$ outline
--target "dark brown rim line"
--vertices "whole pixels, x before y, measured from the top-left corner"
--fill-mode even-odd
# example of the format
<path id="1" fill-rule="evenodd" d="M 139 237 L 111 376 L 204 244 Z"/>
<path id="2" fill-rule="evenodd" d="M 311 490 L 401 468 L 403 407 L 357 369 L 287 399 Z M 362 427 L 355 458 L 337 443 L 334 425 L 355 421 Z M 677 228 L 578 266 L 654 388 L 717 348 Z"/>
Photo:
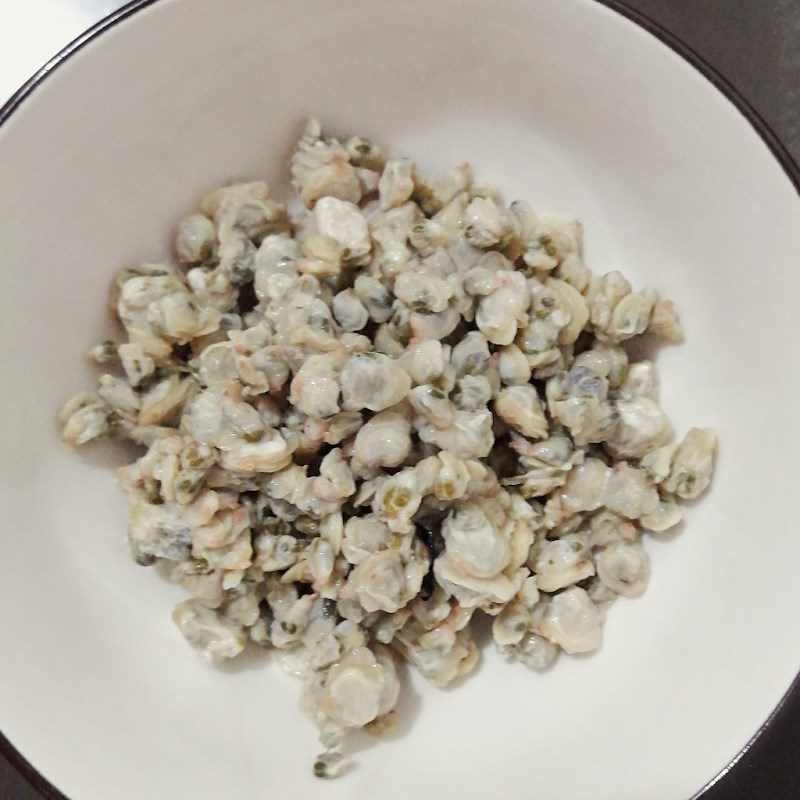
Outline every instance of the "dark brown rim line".
<path id="1" fill-rule="evenodd" d="M 100 20 L 70 42 L 50 59 L 19 88 L 0 108 L 0 127 L 7 122 L 10 116 L 19 106 L 57 67 L 87 44 L 96 38 L 102 33 L 140 10 L 156 2 L 156 0 L 130 0 L 115 11 Z"/>
<path id="2" fill-rule="evenodd" d="M 595 0 L 637 24 L 683 58 L 717 88 L 740 112 L 768 147 L 795 188 L 800 195 L 800 167 L 770 126 L 743 95 L 698 53 L 645 14 L 631 7 L 622 0 Z M 158 0 L 132 0 L 102 19 L 64 47 L 19 88 L 0 109 L 0 128 L 4 125 L 19 106 L 57 67 L 104 32 L 142 9 L 154 4 Z M 48 800 L 70 800 L 21 755 L 0 730 L 0 753 L 28 782 Z M 688 800 L 700 800 L 743 759 L 791 698 L 800 698 L 800 674 L 798 674 L 771 714 L 734 758 L 710 781 Z"/>

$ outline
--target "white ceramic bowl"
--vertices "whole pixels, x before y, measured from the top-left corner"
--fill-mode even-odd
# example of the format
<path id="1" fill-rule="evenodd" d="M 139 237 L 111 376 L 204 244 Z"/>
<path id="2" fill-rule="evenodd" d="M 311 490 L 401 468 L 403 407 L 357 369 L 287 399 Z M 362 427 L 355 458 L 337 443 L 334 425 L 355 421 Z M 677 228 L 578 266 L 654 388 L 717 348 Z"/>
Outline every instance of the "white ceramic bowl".
<path id="1" fill-rule="evenodd" d="M 190 800 L 239 797 L 395 800 L 436 795 L 444 800 L 540 797 L 549 800 L 673 800 L 690 796 L 723 768 L 771 713 L 800 666 L 800 640 L 793 625 L 800 608 L 800 547 L 795 500 L 800 350 L 797 333 L 800 203 L 787 156 L 692 65 L 628 18 L 593 0 L 414 0 L 376 3 L 372 0 L 162 0 L 135 3 L 6 108 L 0 132 L 2 480 L 0 484 L 0 727 L 26 758 L 72 800 Z M 682 534 L 651 545 L 653 578 L 642 600 L 618 603 L 609 615 L 604 646 L 593 658 L 565 659 L 543 676 L 506 664 L 487 649 L 479 672 L 456 691 L 438 691 L 411 677 L 396 738 L 362 747 L 358 768 L 339 782 L 320 784 L 308 769 L 317 748 L 315 729 L 296 709 L 299 686 L 267 658 L 213 671 L 196 661 L 168 617 L 181 592 L 130 561 L 124 540 L 125 508 L 108 467 L 124 458 L 112 445 L 75 456 L 59 443 L 54 418 L 59 403 L 93 379 L 81 355 L 110 330 L 104 311 L 108 280 L 120 265 L 164 256 L 172 223 L 208 188 L 231 178 L 268 176 L 275 186 L 285 184 L 284 158 L 304 116 L 313 111 L 332 129 L 391 141 L 430 169 L 469 159 L 480 175 L 540 208 L 577 216 L 585 223 L 588 260 L 596 272 L 619 268 L 637 284 L 655 285 L 677 301 L 688 341 L 658 355 L 664 406 L 681 430 L 694 423 L 716 427 L 722 448 L 713 490 L 691 510 Z"/>

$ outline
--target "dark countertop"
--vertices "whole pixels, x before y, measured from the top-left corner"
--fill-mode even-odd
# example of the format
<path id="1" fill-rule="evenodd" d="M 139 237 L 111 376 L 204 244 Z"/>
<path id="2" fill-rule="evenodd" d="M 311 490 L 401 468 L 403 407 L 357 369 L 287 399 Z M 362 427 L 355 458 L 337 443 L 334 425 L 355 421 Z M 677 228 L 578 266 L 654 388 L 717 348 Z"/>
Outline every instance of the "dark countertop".
<path id="1" fill-rule="evenodd" d="M 627 0 L 628 4 L 658 22 L 697 52 L 734 85 L 766 120 L 796 159 L 800 161 L 800 0 Z M 771 726 L 728 773 L 703 796 L 703 800 L 798 800 L 800 796 L 800 702 L 789 702 L 779 713 Z M 0 757 L 0 800 L 43 800 L 43 796 L 27 785 L 14 769 Z"/>

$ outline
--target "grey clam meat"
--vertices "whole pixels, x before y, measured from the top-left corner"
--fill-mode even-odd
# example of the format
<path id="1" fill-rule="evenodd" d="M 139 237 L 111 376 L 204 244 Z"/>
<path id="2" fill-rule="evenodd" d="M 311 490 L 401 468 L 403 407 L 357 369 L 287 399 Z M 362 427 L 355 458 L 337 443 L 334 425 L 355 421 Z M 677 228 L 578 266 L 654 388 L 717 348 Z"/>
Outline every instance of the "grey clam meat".
<path id="1" fill-rule="evenodd" d="M 335 778 L 349 762 L 340 749 L 352 729 L 388 730 L 401 695 L 398 664 L 403 659 L 434 685 L 445 686 L 472 672 L 479 658 L 472 621 L 491 616 L 494 645 L 505 658 L 542 671 L 564 654 L 588 653 L 601 645 L 605 617 L 615 597 L 641 596 L 651 571 L 646 538 L 674 528 L 683 517 L 679 501 L 695 499 L 710 486 L 717 440 L 711 429 L 693 428 L 679 441 L 660 402 L 654 363 L 632 359 L 628 342 L 644 335 L 673 343 L 683 338 L 674 305 L 649 289 L 638 291 L 618 270 L 594 275 L 584 261 L 581 224 L 536 212 L 523 200 L 506 205 L 500 193 L 475 183 L 468 163 L 428 177 L 413 162 L 359 136 L 339 141 L 310 119 L 290 158 L 292 202 L 277 202 L 265 180 L 216 188 L 176 226 L 173 260 L 125 268 L 116 276 L 111 306 L 126 341 L 95 346 L 90 356 L 104 371 L 96 391 L 78 394 L 64 405 L 59 417 L 65 442 L 78 447 L 105 435 L 131 440 L 145 452 L 118 474 L 129 505 L 128 539 L 133 556 L 142 565 L 160 564 L 189 597 L 172 614 L 178 630 L 201 658 L 216 664 L 249 648 L 271 649 L 303 683 L 301 707 L 316 722 L 325 751 L 314 764 L 318 777 Z"/>

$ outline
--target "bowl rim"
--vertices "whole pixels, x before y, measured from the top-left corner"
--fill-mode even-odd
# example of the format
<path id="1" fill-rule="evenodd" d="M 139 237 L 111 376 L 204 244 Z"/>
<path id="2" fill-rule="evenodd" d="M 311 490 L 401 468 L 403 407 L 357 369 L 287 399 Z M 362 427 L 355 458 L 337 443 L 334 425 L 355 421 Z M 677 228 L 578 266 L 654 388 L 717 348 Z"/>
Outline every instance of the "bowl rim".
<path id="1" fill-rule="evenodd" d="M 626 0 L 593 0 L 626 18 L 649 33 L 691 65 L 734 105 L 766 145 L 800 196 L 800 166 L 770 125 L 733 84 L 695 50 L 645 13 L 631 7 Z M 15 91 L 0 108 L 0 129 L 19 107 L 43 82 L 54 70 L 106 31 L 138 12 L 158 2 L 158 0 L 130 0 L 108 14 L 64 46 Z M 767 718 L 742 748 L 716 775 L 687 800 L 704 800 L 714 786 L 734 769 L 772 725 L 781 711 L 790 704 L 800 707 L 800 671 Z M 70 800 L 18 751 L 0 729 L 0 754 L 24 780 L 47 800 Z"/>

